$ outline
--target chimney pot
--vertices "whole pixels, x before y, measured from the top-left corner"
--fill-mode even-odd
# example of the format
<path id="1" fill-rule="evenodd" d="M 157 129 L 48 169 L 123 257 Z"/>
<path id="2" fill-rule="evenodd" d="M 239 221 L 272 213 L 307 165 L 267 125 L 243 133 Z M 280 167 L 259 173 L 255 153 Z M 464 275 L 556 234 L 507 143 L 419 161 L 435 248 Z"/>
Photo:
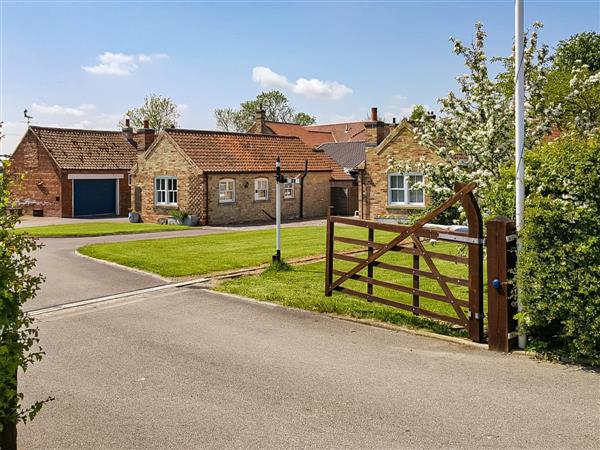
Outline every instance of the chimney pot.
<path id="1" fill-rule="evenodd" d="M 396 124 L 396 119 L 397 118 L 393 117 L 393 124 Z"/>
<path id="2" fill-rule="evenodd" d="M 376 121 L 378 120 L 377 107 L 372 107 L 371 110 L 371 121 Z"/>
<path id="3" fill-rule="evenodd" d="M 127 118 L 125 120 L 125 127 L 128 128 L 130 127 L 130 120 L 131 119 Z"/>
<path id="4" fill-rule="evenodd" d="M 148 119 L 144 119 L 143 123 L 143 127 L 146 129 L 150 128 L 149 127 L 149 121 Z"/>

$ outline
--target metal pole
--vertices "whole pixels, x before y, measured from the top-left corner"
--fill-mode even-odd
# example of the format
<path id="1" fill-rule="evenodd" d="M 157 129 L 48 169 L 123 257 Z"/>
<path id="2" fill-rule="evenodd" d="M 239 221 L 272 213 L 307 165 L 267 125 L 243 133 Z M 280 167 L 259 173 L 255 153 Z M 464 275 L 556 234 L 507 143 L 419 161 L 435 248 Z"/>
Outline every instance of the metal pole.
<path id="1" fill-rule="evenodd" d="M 273 257 L 273 261 L 279 262 L 281 259 L 281 201 L 280 190 L 281 174 L 280 159 L 278 156 L 276 163 L 276 253 Z"/>
<path id="2" fill-rule="evenodd" d="M 522 247 L 522 241 L 519 233 L 522 231 L 524 220 L 524 198 L 525 194 L 524 183 L 524 138 L 525 134 L 524 111 L 525 92 L 524 81 L 524 73 L 523 58 L 524 54 L 523 15 L 523 0 L 515 0 L 515 108 L 515 155 L 516 177 L 515 196 L 516 194 L 516 228 L 518 237 L 517 248 L 518 253 Z M 526 342 L 526 335 L 519 335 L 518 342 L 519 348 L 525 348 Z M 517 286 L 517 296 L 521 295 L 523 290 L 523 286 Z M 519 301 L 517 310 L 521 311 L 522 306 Z"/>

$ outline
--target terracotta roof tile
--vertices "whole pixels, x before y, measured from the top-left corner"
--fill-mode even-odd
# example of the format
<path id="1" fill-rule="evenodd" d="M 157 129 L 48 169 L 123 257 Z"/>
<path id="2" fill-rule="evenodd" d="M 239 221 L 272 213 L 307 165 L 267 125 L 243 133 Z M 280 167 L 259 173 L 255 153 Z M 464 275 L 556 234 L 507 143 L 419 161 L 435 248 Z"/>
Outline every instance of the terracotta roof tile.
<path id="1" fill-rule="evenodd" d="M 322 152 L 317 152 L 306 146 L 298 137 L 293 137 L 197 130 L 169 129 L 165 131 L 202 171 L 209 172 L 274 172 L 276 157 L 280 157 L 282 170 L 300 172 L 304 170 L 305 160 L 308 160 L 308 171 L 332 171 L 332 179 L 348 179 L 348 175 L 327 155 Z"/>
<path id="2" fill-rule="evenodd" d="M 363 141 L 365 140 L 365 121 L 359 121 L 357 122 L 352 122 L 317 125 L 311 125 L 304 127 L 306 129 L 310 131 L 315 131 L 328 132 L 332 134 L 336 142 Z"/>
<path id="3" fill-rule="evenodd" d="M 30 126 L 30 130 L 37 136 L 57 163 L 61 169 L 104 170 L 130 170 L 136 160 L 136 148 L 126 140 L 122 133 L 118 131 L 106 131 Z"/>
<path id="4" fill-rule="evenodd" d="M 294 136 L 298 137 L 307 145 L 312 148 L 314 148 L 326 142 L 336 142 L 331 132 L 327 131 L 314 131 L 297 124 L 278 122 L 266 121 L 265 124 L 269 128 L 277 135 L 284 136 Z"/>

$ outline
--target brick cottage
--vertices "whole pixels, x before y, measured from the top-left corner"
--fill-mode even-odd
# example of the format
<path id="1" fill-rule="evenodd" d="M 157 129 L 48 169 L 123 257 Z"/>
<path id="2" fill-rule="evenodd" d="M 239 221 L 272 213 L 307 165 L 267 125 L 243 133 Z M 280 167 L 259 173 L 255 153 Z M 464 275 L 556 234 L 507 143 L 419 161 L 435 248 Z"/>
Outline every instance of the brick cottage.
<path id="1" fill-rule="evenodd" d="M 276 159 L 280 156 L 283 175 L 299 182 L 285 184 L 283 188 L 282 215 L 284 219 L 324 217 L 330 204 L 330 187 L 333 183 L 353 180 L 332 159 L 322 152 L 317 152 L 305 145 L 299 138 L 257 134 L 175 129 L 168 129 L 161 133 L 147 151 L 138 151 L 138 161 L 132 170 L 132 204 L 144 221 L 153 222 L 166 218 L 176 209 L 198 216 L 200 223 L 213 225 L 273 220 L 275 213 L 275 189 L 274 176 Z"/>
<path id="2" fill-rule="evenodd" d="M 366 157 L 360 183 L 359 195 L 360 217 L 367 219 L 375 219 L 381 217 L 394 217 L 400 219 L 405 219 L 412 214 L 424 209 L 429 204 L 429 199 L 422 189 L 412 187 L 417 183 L 424 181 L 424 175 L 420 172 L 418 167 L 421 160 L 432 162 L 439 161 L 439 157 L 432 151 L 419 144 L 415 139 L 414 127 L 405 119 L 389 133 L 384 123 L 377 120 L 376 114 L 372 121 L 366 124 Z M 389 161 L 390 157 L 407 165 L 408 171 L 401 173 L 394 172 L 389 170 Z"/>
<path id="3" fill-rule="evenodd" d="M 129 172 L 136 160 L 136 141 L 130 127 L 123 132 L 71 129 L 30 126 L 11 157 L 11 172 L 23 176 L 23 181 L 12 194 L 19 208 L 26 214 L 62 217 L 80 217 L 106 215 L 120 216 L 127 215 L 130 204 Z"/>

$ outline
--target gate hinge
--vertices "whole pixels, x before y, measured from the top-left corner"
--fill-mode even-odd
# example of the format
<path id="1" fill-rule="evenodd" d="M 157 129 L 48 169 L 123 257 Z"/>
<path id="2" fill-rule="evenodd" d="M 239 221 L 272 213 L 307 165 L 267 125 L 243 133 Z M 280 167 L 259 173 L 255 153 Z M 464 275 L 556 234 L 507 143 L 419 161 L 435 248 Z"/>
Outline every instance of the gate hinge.
<path id="1" fill-rule="evenodd" d="M 471 319 L 473 318 L 477 320 L 482 319 L 486 316 L 482 313 L 474 313 L 471 311 L 469 311 L 469 318 Z"/>

